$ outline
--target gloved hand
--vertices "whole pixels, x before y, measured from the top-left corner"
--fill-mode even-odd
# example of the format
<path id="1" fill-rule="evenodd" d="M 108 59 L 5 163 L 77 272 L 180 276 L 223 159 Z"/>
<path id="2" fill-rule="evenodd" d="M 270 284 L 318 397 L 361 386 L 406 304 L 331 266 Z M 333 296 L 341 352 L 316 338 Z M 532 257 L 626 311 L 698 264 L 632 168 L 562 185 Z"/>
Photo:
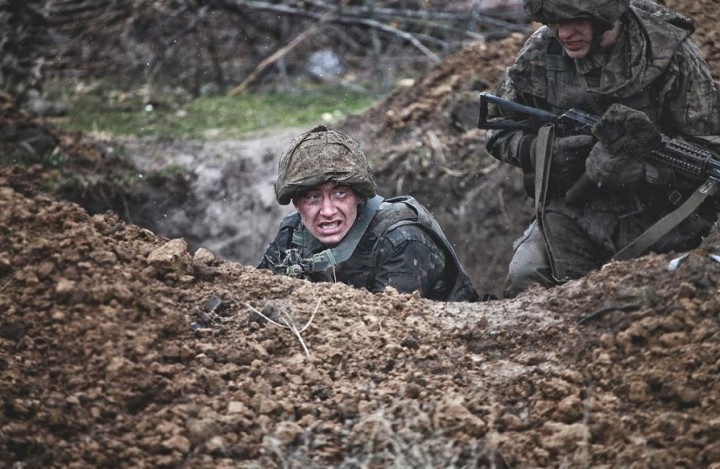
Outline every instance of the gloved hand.
<path id="1" fill-rule="evenodd" d="M 583 172 L 585 168 L 584 161 L 593 146 L 594 138 L 589 135 L 574 135 L 565 137 L 557 137 L 553 140 L 552 157 L 550 165 L 550 179 L 567 187 L 571 186 L 579 177 Z M 536 167 L 536 142 L 533 137 L 528 143 L 527 151 L 529 151 L 528 158 L 533 169 Z"/>
<path id="2" fill-rule="evenodd" d="M 599 123 L 595 125 L 592 131 L 598 141 L 592 149 L 586 163 L 586 171 L 588 175 L 595 183 L 605 186 L 623 186 L 637 182 L 645 178 L 645 163 L 651 152 L 660 142 L 662 137 L 648 117 L 640 111 L 632 109 L 620 104 L 612 104 L 603 115 Z"/>

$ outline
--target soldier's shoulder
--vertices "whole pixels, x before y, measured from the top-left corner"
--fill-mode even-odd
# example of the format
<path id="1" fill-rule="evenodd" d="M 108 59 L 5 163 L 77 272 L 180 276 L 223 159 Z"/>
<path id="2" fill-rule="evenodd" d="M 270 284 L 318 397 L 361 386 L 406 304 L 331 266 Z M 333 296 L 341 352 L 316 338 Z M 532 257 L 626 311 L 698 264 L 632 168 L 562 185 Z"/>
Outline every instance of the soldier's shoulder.
<path id="1" fill-rule="evenodd" d="M 296 227 L 301 224 L 300 216 L 298 212 L 293 212 L 283 217 L 280 223 L 280 229 L 291 227 Z"/>
<path id="2" fill-rule="evenodd" d="M 511 75 L 530 75 L 546 68 L 547 56 L 558 44 L 556 40 L 550 31 L 546 26 L 542 26 L 530 35 L 518 53 L 511 67 Z"/>
<path id="3" fill-rule="evenodd" d="M 647 0 L 633 0 L 630 7 L 633 12 L 641 18 L 645 15 L 657 20 L 666 27 L 668 23 L 673 26 L 692 33 L 695 31 L 695 23 L 691 18 L 684 15 L 663 5 Z"/>
<path id="4" fill-rule="evenodd" d="M 416 254 L 421 255 L 433 252 L 436 253 L 441 253 L 442 251 L 427 231 L 427 229 L 420 224 L 411 222 L 405 223 L 401 222 L 387 230 L 379 240 L 382 243 L 389 244 L 394 249 L 398 249 L 405 245 L 410 247 Z"/>
<path id="5" fill-rule="evenodd" d="M 543 25 L 534 31 L 526 40 L 517 55 L 516 60 L 527 60 L 542 59 L 547 52 L 548 48 L 552 43 L 557 41 L 547 26 Z"/>
<path id="6" fill-rule="evenodd" d="M 418 202 L 414 199 L 408 196 L 398 196 L 385 200 L 379 209 L 370 227 L 370 231 L 372 231 L 376 238 L 385 240 L 395 246 L 411 241 L 419 241 L 426 242 L 430 239 L 424 228 L 419 221 L 417 208 Z"/>

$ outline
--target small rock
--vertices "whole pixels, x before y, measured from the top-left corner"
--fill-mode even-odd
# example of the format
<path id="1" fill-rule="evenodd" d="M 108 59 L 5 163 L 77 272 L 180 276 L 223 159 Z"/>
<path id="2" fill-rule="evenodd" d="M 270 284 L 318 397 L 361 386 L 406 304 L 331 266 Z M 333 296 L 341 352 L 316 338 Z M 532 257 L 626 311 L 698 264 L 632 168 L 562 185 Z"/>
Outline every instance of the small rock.
<path id="1" fill-rule="evenodd" d="M 64 278 L 60 278 L 56 286 L 55 291 L 58 295 L 65 295 L 71 293 L 75 289 L 76 283 L 73 281 Z"/>
<path id="2" fill-rule="evenodd" d="M 181 239 L 174 239 L 169 241 L 162 246 L 152 251 L 148 256 L 148 263 L 162 273 L 169 272 L 188 272 L 191 264 L 191 258 L 187 250 L 187 244 L 185 240 Z"/>
<path id="3" fill-rule="evenodd" d="M 242 402 L 240 401 L 231 401 L 228 405 L 228 413 L 240 413 L 245 414 L 248 410 L 247 406 Z"/>
<path id="4" fill-rule="evenodd" d="M 196 264 L 210 265 L 217 261 L 216 256 L 212 252 L 207 249 L 201 247 L 201 248 L 197 249 L 193 257 L 193 263 Z"/>
<path id="5" fill-rule="evenodd" d="M 175 435 L 170 438 L 162 442 L 162 446 L 170 450 L 175 450 L 180 452 L 184 454 L 190 451 L 191 447 L 191 443 L 189 439 L 181 435 Z"/>
<path id="6" fill-rule="evenodd" d="M 285 445 L 289 445 L 296 441 L 299 437 L 303 435 L 304 431 L 301 426 L 294 422 L 281 422 L 277 427 L 275 432 L 275 436 Z"/>

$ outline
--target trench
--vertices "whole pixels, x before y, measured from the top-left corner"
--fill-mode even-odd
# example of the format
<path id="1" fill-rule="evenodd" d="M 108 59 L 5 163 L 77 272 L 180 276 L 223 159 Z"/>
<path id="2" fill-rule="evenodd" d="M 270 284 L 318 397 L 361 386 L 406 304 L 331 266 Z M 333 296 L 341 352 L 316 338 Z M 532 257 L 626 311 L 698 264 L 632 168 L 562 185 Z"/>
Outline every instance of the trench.
<path id="1" fill-rule="evenodd" d="M 197 140 L 147 141 L 136 139 L 124 139 L 119 142 L 141 178 L 162 173 L 161 184 L 145 183 L 143 197 L 133 204 L 125 219 L 170 239 L 181 238 L 185 240 L 191 253 L 203 246 L 219 257 L 249 265 L 257 265 L 267 245 L 274 237 L 280 220 L 291 208 L 277 204 L 273 189 L 279 157 L 283 147 L 301 130 L 297 129 L 285 129 L 276 132 L 260 134 L 244 140 L 201 141 Z M 171 183 L 181 178 L 182 184 Z"/>
<path id="2" fill-rule="evenodd" d="M 201 247 L 209 250 L 219 257 L 247 265 L 257 265 L 269 243 L 274 237 L 282 217 L 292 211 L 292 206 L 281 206 L 276 202 L 273 187 L 277 172 L 277 164 L 283 148 L 305 129 L 289 128 L 259 133 L 242 140 L 159 140 L 124 137 L 115 141 L 125 158 L 142 182 L 140 192 L 108 206 L 127 221 L 170 239 L 184 238 L 191 254 Z M 414 196 L 432 212 L 448 237 L 469 276 L 479 290 L 501 296 L 504 277 L 512 251 L 512 242 L 521 232 L 529 216 L 522 200 L 522 182 L 510 165 L 503 165 L 462 188 L 452 187 L 453 181 L 413 177 L 404 193 Z M 375 174 L 380 193 L 396 195 L 396 171 L 385 170 Z M 76 195 L 71 198 L 94 214 L 109 209 Z"/>

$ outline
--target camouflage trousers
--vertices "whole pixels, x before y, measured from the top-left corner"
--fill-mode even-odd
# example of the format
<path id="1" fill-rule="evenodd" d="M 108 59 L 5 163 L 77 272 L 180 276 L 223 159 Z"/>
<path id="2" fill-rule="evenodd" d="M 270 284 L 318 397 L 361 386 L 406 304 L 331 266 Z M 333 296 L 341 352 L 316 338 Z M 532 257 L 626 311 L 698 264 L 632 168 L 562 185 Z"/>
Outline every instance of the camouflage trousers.
<path id="1" fill-rule="evenodd" d="M 552 287 L 570 279 L 582 277 L 589 271 L 599 268 L 607 259 L 607 255 L 572 219 L 560 213 L 550 212 L 543 217 L 542 231 L 536 219 L 514 243 L 514 253 L 509 266 L 504 289 L 504 298 L 511 298 L 532 286 Z"/>

